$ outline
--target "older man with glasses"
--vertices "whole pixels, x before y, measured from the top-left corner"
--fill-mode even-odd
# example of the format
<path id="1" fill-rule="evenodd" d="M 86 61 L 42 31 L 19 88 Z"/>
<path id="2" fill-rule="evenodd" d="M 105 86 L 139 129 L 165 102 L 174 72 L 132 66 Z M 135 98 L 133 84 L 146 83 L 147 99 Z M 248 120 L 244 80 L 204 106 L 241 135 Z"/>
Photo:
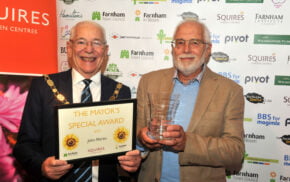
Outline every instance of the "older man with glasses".
<path id="1" fill-rule="evenodd" d="M 82 161 L 73 165 L 63 160 L 55 159 L 57 143 L 56 113 L 55 106 L 65 104 L 72 103 L 105 101 L 113 99 L 127 99 L 131 97 L 130 89 L 126 86 L 102 75 L 101 70 L 103 64 L 106 59 L 108 52 L 108 46 L 106 42 L 105 31 L 99 24 L 89 21 L 84 21 L 76 24 L 71 30 L 70 40 L 67 43 L 67 55 L 71 68 L 70 70 L 33 79 L 24 110 L 20 129 L 14 150 L 14 154 L 16 158 L 23 166 L 35 181 L 49 182 L 50 181 L 62 181 L 71 182 L 80 181 L 119 182 L 118 176 L 117 165 L 129 172 L 134 172 L 138 169 L 141 160 L 140 151 L 136 150 L 130 151 L 120 157 L 103 158 L 98 161 Z"/>
<path id="2" fill-rule="evenodd" d="M 241 169 L 245 148 L 243 138 L 244 131 L 243 126 L 244 102 L 242 87 L 231 80 L 214 73 L 207 65 L 210 58 L 212 45 L 210 39 L 210 34 L 207 28 L 203 23 L 193 20 L 185 20 L 177 26 L 172 43 L 172 52 L 174 67 L 172 68 L 155 71 L 143 75 L 139 83 L 137 94 L 138 104 L 138 115 L 137 124 L 139 147 L 142 151 L 144 160 L 141 166 L 138 182 L 158 181 L 165 182 L 226 182 L 226 174 L 236 173 Z M 172 126 L 171 124 L 167 126 L 167 131 L 163 133 L 161 139 L 152 138 L 151 132 L 147 124 L 150 119 L 146 113 L 150 111 L 148 102 L 148 94 L 159 94 L 166 91 L 171 92 L 171 98 L 175 95 L 179 95 L 179 103 Z"/>

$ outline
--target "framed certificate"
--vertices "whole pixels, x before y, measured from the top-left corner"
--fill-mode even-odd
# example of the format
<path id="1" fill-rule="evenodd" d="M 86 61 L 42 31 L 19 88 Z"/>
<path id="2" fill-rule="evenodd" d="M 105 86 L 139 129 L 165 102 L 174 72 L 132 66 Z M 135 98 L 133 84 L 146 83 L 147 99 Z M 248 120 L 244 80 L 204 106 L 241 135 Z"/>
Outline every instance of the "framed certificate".
<path id="1" fill-rule="evenodd" d="M 56 158 L 72 162 L 77 160 L 92 159 L 98 159 L 98 158 L 110 155 L 119 155 L 131 150 L 135 149 L 135 128 L 137 100 L 135 99 L 129 99 L 127 100 L 120 100 L 99 102 L 84 104 L 71 104 L 58 106 L 56 107 L 57 113 L 57 126 L 58 130 L 57 145 L 57 151 Z"/>

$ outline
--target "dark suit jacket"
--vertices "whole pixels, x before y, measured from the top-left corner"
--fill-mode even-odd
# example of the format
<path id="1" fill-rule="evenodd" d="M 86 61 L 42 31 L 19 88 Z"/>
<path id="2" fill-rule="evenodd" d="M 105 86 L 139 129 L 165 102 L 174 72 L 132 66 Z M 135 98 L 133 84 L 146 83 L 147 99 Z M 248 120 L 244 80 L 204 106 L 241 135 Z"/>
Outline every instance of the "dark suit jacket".
<path id="1" fill-rule="evenodd" d="M 18 134 L 17 142 L 14 148 L 13 154 L 20 163 L 26 169 L 28 173 L 35 177 L 39 181 L 51 181 L 41 175 L 41 165 L 46 158 L 51 156 L 55 156 L 56 152 L 56 120 L 55 106 L 61 104 L 54 96 L 50 88 L 45 81 L 43 77 L 40 77 L 33 80 L 31 86 L 27 99 L 23 114 L 20 130 Z M 53 80 L 58 91 L 64 95 L 71 104 L 72 102 L 72 81 L 71 70 L 66 71 L 50 75 L 50 77 Z M 117 181 L 117 171 L 116 169 L 117 159 L 109 159 L 100 160 L 99 175 L 99 181 Z M 115 89 L 117 82 L 109 78 L 102 75 L 101 78 L 101 101 L 107 101 Z M 130 88 L 124 85 L 121 90 L 117 99 L 127 99 L 131 97 Z M 62 177 L 59 181 L 63 181 Z"/>

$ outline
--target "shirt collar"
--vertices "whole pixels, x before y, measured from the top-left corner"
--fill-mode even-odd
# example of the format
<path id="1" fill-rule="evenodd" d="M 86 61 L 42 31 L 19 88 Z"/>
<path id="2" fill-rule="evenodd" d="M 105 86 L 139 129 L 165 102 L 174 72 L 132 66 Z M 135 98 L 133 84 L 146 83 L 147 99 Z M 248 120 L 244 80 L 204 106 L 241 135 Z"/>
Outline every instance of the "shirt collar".
<path id="1" fill-rule="evenodd" d="M 204 74 L 204 73 L 206 69 L 205 63 L 202 67 L 203 67 L 201 72 L 197 75 L 198 76 L 194 78 L 188 83 L 191 83 L 195 81 L 195 80 L 199 82 L 200 83 Z M 177 71 L 175 68 L 174 77 L 173 75 L 173 80 L 179 80 L 177 75 Z"/>
<path id="2" fill-rule="evenodd" d="M 73 84 L 77 84 L 82 83 L 82 82 L 85 78 L 76 70 L 73 67 L 72 70 L 72 76 Z M 89 78 L 93 81 L 91 82 L 94 83 L 98 85 L 100 84 L 101 80 L 101 73 L 100 72 L 96 73 L 93 77 Z"/>

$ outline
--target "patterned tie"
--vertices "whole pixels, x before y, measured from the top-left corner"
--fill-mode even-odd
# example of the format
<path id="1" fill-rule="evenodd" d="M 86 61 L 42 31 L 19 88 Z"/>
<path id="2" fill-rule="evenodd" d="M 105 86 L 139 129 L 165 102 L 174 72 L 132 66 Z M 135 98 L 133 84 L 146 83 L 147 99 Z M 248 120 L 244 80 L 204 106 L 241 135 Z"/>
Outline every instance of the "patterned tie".
<path id="1" fill-rule="evenodd" d="M 82 92 L 81 99 L 81 103 L 88 103 L 92 102 L 92 96 L 90 91 L 90 87 L 89 86 L 92 81 L 93 80 L 88 79 L 84 79 L 83 81 L 85 84 L 85 86 Z"/>
<path id="2" fill-rule="evenodd" d="M 75 174 L 75 182 L 91 182 L 92 180 L 92 168 L 91 161 L 83 161 L 85 162 L 81 162 L 79 166 L 75 169 L 73 173 Z M 83 81 L 85 84 L 85 86 L 82 92 L 81 99 L 81 103 L 88 103 L 92 102 L 92 96 L 90 90 L 89 84 L 93 81 L 89 79 L 84 79 Z"/>

